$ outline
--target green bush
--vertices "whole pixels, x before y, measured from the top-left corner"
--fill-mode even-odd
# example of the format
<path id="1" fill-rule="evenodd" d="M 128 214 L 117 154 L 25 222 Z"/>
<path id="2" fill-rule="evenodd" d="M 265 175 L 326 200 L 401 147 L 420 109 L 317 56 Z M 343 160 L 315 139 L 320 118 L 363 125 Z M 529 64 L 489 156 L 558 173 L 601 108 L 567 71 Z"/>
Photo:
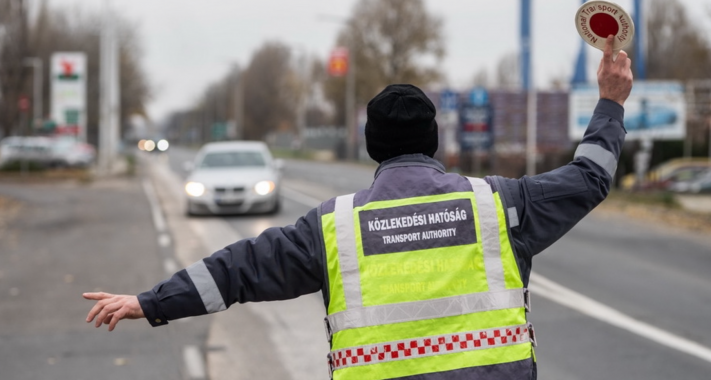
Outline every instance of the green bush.
<path id="1" fill-rule="evenodd" d="M 14 161 L 9 161 L 0 166 L 0 171 L 7 172 L 19 172 L 23 170 L 23 162 L 18 160 L 12 160 Z M 46 170 L 46 165 L 33 161 L 28 161 L 24 163 L 26 170 L 29 171 L 38 172 Z"/>

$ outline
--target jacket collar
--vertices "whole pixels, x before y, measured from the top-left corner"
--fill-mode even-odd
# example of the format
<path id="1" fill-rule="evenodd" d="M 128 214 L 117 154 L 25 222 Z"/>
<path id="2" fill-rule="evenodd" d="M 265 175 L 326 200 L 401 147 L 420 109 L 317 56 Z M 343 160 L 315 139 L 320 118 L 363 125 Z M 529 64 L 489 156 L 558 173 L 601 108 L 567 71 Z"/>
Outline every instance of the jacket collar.
<path id="1" fill-rule="evenodd" d="M 444 174 L 445 172 L 444 166 L 438 161 L 430 157 L 423 154 L 407 154 L 395 157 L 382 162 L 376 171 L 374 177 L 376 178 L 385 170 L 398 167 L 413 166 L 420 166 L 432 168 Z"/>

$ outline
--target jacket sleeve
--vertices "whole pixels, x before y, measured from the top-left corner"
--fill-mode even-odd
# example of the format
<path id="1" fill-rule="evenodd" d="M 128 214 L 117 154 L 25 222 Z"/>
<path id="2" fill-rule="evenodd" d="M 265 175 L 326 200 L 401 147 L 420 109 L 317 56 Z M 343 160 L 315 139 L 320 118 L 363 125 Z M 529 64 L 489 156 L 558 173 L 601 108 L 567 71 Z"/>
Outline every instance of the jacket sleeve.
<path id="1" fill-rule="evenodd" d="M 623 124 L 624 109 L 616 102 L 602 98 L 598 103 L 586 132 L 574 155 L 574 160 L 568 164 L 552 171 L 530 177 L 525 176 L 520 179 L 509 179 L 495 176 L 498 186 L 502 188 L 505 196 L 514 247 L 520 260 L 519 264 L 526 278 L 530 268 L 531 257 L 544 250 L 564 235 L 595 207 L 604 200 L 609 192 L 626 133 Z M 511 225 L 511 218 L 515 218 L 518 225 Z"/>
<path id="2" fill-rule="evenodd" d="M 291 299 L 321 290 L 324 279 L 322 246 L 316 208 L 300 219 L 296 224 L 281 228 L 269 228 L 256 238 L 240 240 L 176 273 L 171 278 L 156 285 L 152 290 L 139 294 L 138 299 L 149 323 L 154 326 L 166 324 L 171 320 L 221 311 L 236 303 Z"/>

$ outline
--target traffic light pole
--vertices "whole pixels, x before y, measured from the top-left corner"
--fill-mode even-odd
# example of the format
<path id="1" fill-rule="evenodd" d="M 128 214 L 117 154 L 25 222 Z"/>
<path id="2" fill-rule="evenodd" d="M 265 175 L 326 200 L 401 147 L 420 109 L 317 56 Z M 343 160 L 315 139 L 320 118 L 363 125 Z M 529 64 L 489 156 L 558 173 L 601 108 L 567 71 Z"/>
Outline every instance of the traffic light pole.
<path id="1" fill-rule="evenodd" d="M 345 123 L 348 135 L 347 138 L 347 159 L 354 160 L 358 158 L 358 150 L 356 144 L 357 127 L 355 117 L 355 74 L 356 68 L 353 45 L 355 44 L 350 40 L 348 64 L 348 71 L 346 81 L 346 98 L 345 111 L 346 123 Z"/>

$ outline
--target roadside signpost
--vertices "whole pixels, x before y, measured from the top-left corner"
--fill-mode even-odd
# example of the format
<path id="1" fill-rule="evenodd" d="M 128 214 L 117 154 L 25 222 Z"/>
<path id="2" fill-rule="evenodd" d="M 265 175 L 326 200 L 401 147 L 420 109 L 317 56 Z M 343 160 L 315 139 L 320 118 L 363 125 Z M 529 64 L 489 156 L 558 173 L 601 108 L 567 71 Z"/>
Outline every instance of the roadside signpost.
<path id="1" fill-rule="evenodd" d="M 473 163 L 473 169 L 475 173 L 479 174 L 481 170 L 482 153 L 489 151 L 493 144 L 492 111 L 489 101 L 489 96 L 487 90 L 483 88 L 475 88 L 469 92 L 465 101 L 461 104 L 459 113 L 460 119 L 460 126 L 459 137 L 461 150 L 471 152 Z"/>
<path id="2" fill-rule="evenodd" d="M 86 82 L 87 70 L 85 54 L 80 52 L 59 52 L 52 55 L 50 72 L 51 78 L 51 118 L 56 123 L 58 132 L 73 135 L 82 141 L 86 141 Z"/>

